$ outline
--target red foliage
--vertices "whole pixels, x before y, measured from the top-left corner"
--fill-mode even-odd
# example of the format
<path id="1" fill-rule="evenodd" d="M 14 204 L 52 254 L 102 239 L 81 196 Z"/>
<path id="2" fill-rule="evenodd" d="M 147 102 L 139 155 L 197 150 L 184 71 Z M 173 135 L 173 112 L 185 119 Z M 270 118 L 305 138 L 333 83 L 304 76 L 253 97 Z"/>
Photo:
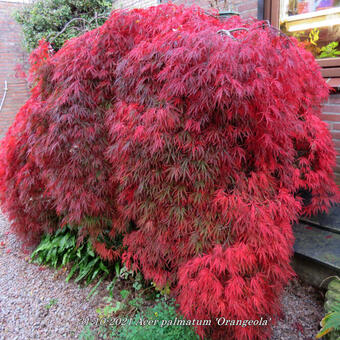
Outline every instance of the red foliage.
<path id="1" fill-rule="evenodd" d="M 27 241 L 38 239 L 41 233 L 68 224 L 79 226 L 92 237 L 95 249 L 104 258 L 115 259 L 122 249 L 109 249 L 96 239 L 110 226 L 112 236 L 123 232 L 126 250 L 122 257 L 126 263 L 140 269 L 146 278 L 161 286 L 170 285 L 184 315 L 189 318 L 205 319 L 223 316 L 227 319 L 254 319 L 276 317 L 279 310 L 278 297 L 292 273 L 289 263 L 293 241 L 291 224 L 299 215 L 325 211 L 338 195 L 333 176 L 335 153 L 327 126 L 320 119 L 321 104 L 327 98 L 328 89 L 311 54 L 259 21 L 232 18 L 224 23 L 200 9 L 163 5 L 143 10 L 115 11 L 103 26 L 70 41 L 52 57 L 43 41 L 35 55 L 32 97 L 22 108 L 2 144 L 0 164 L 0 200 L 12 223 L 13 230 Z M 197 330 L 216 339 L 263 339 L 270 333 L 267 327 L 221 327 L 216 325 Z M 239 28 L 248 29 L 232 33 L 236 39 L 216 33 L 221 29 Z M 310 204 L 302 207 L 301 190 L 309 190 L 312 196 Z M 128 227 L 131 220 L 136 226 L 132 232 Z"/>
<path id="2" fill-rule="evenodd" d="M 14 69 L 15 71 L 15 76 L 16 78 L 25 79 L 25 80 L 27 79 L 27 75 L 24 70 L 23 65 L 19 64 L 17 64 Z"/>

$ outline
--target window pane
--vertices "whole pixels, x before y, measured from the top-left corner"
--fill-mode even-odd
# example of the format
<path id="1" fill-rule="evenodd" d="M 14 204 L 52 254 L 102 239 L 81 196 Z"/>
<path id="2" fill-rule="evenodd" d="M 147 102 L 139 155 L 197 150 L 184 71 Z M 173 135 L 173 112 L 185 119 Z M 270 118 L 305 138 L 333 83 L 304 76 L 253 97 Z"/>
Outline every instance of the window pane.
<path id="1" fill-rule="evenodd" d="M 340 0 L 284 0 L 280 2 L 280 29 L 288 35 L 296 37 L 303 44 L 305 48 L 311 51 L 316 58 L 329 58 L 340 57 Z"/>

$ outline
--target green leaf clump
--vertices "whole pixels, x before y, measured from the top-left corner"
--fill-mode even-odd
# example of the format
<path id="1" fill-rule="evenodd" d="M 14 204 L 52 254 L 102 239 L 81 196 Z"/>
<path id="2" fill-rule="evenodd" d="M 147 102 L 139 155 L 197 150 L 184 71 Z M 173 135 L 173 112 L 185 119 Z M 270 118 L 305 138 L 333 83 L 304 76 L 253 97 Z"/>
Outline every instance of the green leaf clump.
<path id="1" fill-rule="evenodd" d="M 41 242 L 31 255 L 32 261 L 43 265 L 47 265 L 56 268 L 64 267 L 68 264 L 73 263 L 66 279 L 68 282 L 77 272 L 78 274 L 74 282 L 80 282 L 85 281 L 87 285 L 97 278 L 101 278 L 100 283 L 109 273 L 109 264 L 101 259 L 94 251 L 90 240 L 86 239 L 77 247 L 77 232 L 68 227 L 57 230 L 54 234 L 45 234 L 42 238 Z"/>

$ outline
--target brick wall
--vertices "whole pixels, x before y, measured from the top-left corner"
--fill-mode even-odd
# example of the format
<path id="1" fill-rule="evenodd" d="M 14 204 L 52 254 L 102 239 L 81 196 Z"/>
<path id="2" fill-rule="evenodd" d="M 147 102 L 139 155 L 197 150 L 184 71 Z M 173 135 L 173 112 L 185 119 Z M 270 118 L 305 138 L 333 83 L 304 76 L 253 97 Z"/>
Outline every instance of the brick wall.
<path id="1" fill-rule="evenodd" d="M 243 17 L 257 17 L 257 11 L 258 1 L 256 0 L 248 0 L 244 1 L 236 0 L 232 0 L 231 3 L 233 10 L 239 13 Z M 176 4 L 183 4 L 190 5 L 195 4 L 203 8 L 211 8 L 210 3 L 210 1 L 206 0 L 173 0 L 172 2 Z M 222 3 L 224 1 L 220 0 L 221 4 Z"/>
<path id="2" fill-rule="evenodd" d="M 31 3 L 35 0 L 0 0 L 0 2 L 10 2 L 18 4 L 26 4 Z"/>
<path id="3" fill-rule="evenodd" d="M 22 64 L 28 59 L 21 46 L 22 40 L 20 26 L 13 20 L 12 13 L 23 5 L 19 3 L 7 2 L 0 1 L 0 103 L 3 97 L 5 80 L 7 80 L 8 85 L 8 89 L 4 104 L 0 113 L 0 139 L 3 137 L 8 128 L 12 123 L 18 110 L 25 102 L 28 98 L 28 91 L 26 83 L 24 80 L 15 78 L 15 73 L 14 69 L 17 64 Z"/>
<path id="4" fill-rule="evenodd" d="M 158 0 L 117 0 L 113 2 L 113 8 L 118 9 L 126 9 L 139 8 L 143 8 L 156 5 L 159 3 Z"/>
<path id="5" fill-rule="evenodd" d="M 140 8 L 146 7 L 153 6 L 158 4 L 167 2 L 167 0 L 117 0 L 113 3 L 113 7 L 117 9 L 119 8 L 123 9 Z M 257 0 L 248 0 L 244 1 L 240 0 L 231 0 L 233 9 L 240 13 L 244 17 L 257 16 L 257 4 L 258 4 Z M 203 8 L 210 8 L 210 4 L 209 0 L 173 0 L 172 3 L 179 4 L 184 4 L 189 6 L 195 4 Z M 223 2 L 222 0 L 219 2 Z"/>
<path id="6" fill-rule="evenodd" d="M 335 169 L 336 181 L 339 187 L 340 185 L 340 93 L 330 94 L 328 101 L 323 108 L 322 120 L 328 123 L 333 139 L 337 153 L 337 165 Z"/>

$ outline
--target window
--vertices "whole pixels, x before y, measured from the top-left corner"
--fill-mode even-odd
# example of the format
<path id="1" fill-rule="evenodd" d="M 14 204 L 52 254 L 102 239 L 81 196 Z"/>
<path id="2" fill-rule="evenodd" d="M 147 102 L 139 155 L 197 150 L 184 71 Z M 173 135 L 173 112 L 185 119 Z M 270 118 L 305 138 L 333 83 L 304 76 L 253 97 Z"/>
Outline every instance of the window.
<path id="1" fill-rule="evenodd" d="M 340 56 L 340 50 L 339 46 L 340 38 L 340 0 L 312 0 L 307 1 L 303 0 L 283 0 L 280 5 L 280 29 L 288 35 L 292 35 L 302 42 L 305 47 L 318 59 L 329 58 L 335 58 Z"/>
<path id="2" fill-rule="evenodd" d="M 289 36 L 293 36 L 299 40 L 304 46 L 308 50 L 313 54 L 322 68 L 322 73 L 325 78 L 337 78 L 336 82 L 340 84 L 340 0 L 264 0 L 264 18 L 270 20 L 273 25 L 280 28 L 283 32 Z M 333 84 L 336 79 L 329 79 Z"/>

